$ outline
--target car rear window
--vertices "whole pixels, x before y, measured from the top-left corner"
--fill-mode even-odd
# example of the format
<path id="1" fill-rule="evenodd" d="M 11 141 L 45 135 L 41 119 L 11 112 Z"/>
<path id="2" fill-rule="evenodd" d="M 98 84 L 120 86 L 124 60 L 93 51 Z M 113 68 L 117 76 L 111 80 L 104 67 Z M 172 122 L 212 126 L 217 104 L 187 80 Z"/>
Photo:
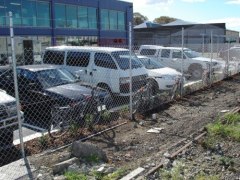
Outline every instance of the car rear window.
<path id="1" fill-rule="evenodd" d="M 43 58 L 43 62 L 44 64 L 48 64 L 63 65 L 64 63 L 64 56 L 65 52 L 63 51 L 46 51 Z"/>

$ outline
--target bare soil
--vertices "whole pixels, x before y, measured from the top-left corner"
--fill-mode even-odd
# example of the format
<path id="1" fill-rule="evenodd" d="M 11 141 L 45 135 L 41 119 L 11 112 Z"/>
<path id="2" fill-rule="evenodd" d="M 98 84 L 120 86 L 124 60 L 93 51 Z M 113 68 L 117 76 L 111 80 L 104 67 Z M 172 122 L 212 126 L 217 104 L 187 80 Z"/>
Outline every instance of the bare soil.
<path id="1" fill-rule="evenodd" d="M 158 108 L 145 115 L 139 115 L 136 122 L 130 122 L 115 129 L 110 130 L 98 136 L 92 137 L 86 141 L 95 144 L 103 149 L 107 154 L 109 160 L 109 164 L 111 164 L 118 168 L 124 167 L 130 170 L 134 169 L 140 166 L 145 168 L 146 172 L 160 163 L 164 153 L 169 152 L 169 147 L 182 140 L 186 141 L 191 140 L 195 133 L 209 123 L 214 121 L 223 114 L 221 110 L 229 110 L 240 106 L 240 76 L 239 74 L 230 79 L 222 81 L 208 88 L 198 91 L 186 96 L 181 100 L 176 101 Z M 206 175 L 217 175 L 221 179 L 232 179 L 240 177 L 240 164 L 239 160 L 240 154 L 240 143 L 228 140 L 221 140 L 220 144 L 222 153 L 220 155 L 207 149 L 202 147 L 200 143 L 195 144 L 178 156 L 177 160 L 184 162 L 184 167 L 189 173 L 182 176 L 192 179 L 202 172 Z M 57 162 L 63 157 L 69 156 L 67 148 L 57 152 L 38 156 L 31 156 L 31 161 L 36 167 L 45 166 L 50 167 Z M 226 157 L 231 159 L 235 162 L 234 170 L 229 169 L 220 159 Z M 160 133 L 148 133 L 149 128 L 164 128 Z M 154 120 L 152 119 L 152 113 L 156 113 L 158 119 Z M 32 154 L 41 152 L 35 149 L 31 149 Z M 152 179 L 161 179 L 159 175 L 156 174 Z M 119 121 L 124 122 L 125 118 Z"/>

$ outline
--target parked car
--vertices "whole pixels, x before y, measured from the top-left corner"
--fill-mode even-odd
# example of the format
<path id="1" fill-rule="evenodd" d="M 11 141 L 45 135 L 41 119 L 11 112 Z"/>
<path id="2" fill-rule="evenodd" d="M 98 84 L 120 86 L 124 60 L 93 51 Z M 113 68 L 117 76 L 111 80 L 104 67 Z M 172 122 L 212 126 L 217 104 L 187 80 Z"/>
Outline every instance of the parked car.
<path id="1" fill-rule="evenodd" d="M 129 64 L 130 54 L 129 50 L 121 48 L 101 47 L 90 47 L 58 46 L 54 47 L 47 47 L 43 56 L 43 64 L 51 64 L 60 65 L 66 68 L 73 73 L 80 74 L 81 78 L 85 82 L 91 83 L 95 86 L 99 86 L 107 90 L 113 94 L 123 96 L 129 96 L 130 79 L 129 74 L 130 65 Z M 147 73 L 145 69 L 142 64 L 138 61 L 136 56 L 132 53 L 132 75 L 133 83 L 132 90 L 135 91 L 142 87 L 146 82 Z"/>
<path id="2" fill-rule="evenodd" d="M 7 94 L 6 91 L 0 89 L 0 151 L 2 148 L 6 148 L 13 143 L 13 134 L 14 130 L 18 129 L 18 125 L 17 108 L 16 99 L 13 97 Z M 23 114 L 21 111 L 21 120 L 23 123 Z"/>
<path id="3" fill-rule="evenodd" d="M 160 62 L 150 58 L 146 56 L 140 56 L 139 54 L 138 58 L 145 67 L 147 70 L 149 78 L 150 76 L 154 84 L 153 88 L 154 87 L 160 90 L 171 90 L 177 80 L 181 78 L 182 74 L 174 69 L 168 67 L 164 67 Z"/>
<path id="4" fill-rule="evenodd" d="M 65 69 L 50 65 L 28 65 L 26 66 L 21 66 L 17 67 L 18 85 L 21 107 L 24 113 L 26 120 L 31 124 L 34 120 L 34 125 L 37 125 L 41 127 L 46 127 L 51 117 L 51 112 L 53 107 L 57 105 L 61 107 L 68 105 L 72 107 L 78 103 L 78 108 L 76 111 L 80 109 L 84 104 L 89 102 L 92 97 L 92 90 L 89 86 L 81 84 L 70 72 Z M 13 78 L 13 74 L 11 69 L 7 68 L 4 72 L 0 73 L 0 87 L 6 90 L 10 94 L 14 94 Z M 106 101 L 109 95 L 105 90 L 101 90 L 99 89 L 97 94 L 103 103 Z"/>
<path id="5" fill-rule="evenodd" d="M 139 50 L 139 54 L 142 55 L 150 57 L 158 61 L 164 66 L 170 67 L 175 69 L 181 72 L 181 68 L 183 67 L 184 74 L 185 73 L 186 73 L 190 74 L 192 79 L 201 79 L 204 69 L 208 69 L 210 64 L 211 66 L 211 59 L 209 58 L 201 57 L 195 52 L 190 49 L 186 48 L 183 48 L 183 53 L 181 47 L 167 47 L 152 45 L 142 45 Z M 222 66 L 220 61 L 213 59 L 212 60 L 212 68 L 216 71 L 222 70 Z M 182 53 L 183 55 L 183 62 L 182 59 Z"/>
<path id="6" fill-rule="evenodd" d="M 229 56 L 229 60 L 238 60 L 239 62 L 240 58 L 240 46 L 235 46 L 231 47 L 232 48 L 226 50 L 220 51 L 219 58 L 220 56 L 223 60 L 227 60 L 228 58 L 228 54 Z"/>

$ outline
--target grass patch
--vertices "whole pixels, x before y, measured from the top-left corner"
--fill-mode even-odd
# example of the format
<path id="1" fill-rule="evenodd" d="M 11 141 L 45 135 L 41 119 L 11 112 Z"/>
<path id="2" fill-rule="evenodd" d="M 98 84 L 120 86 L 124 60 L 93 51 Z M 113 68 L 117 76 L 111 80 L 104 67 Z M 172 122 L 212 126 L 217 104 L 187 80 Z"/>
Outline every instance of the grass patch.
<path id="1" fill-rule="evenodd" d="M 207 129 L 208 131 L 210 136 L 219 136 L 223 138 L 228 138 L 232 140 L 234 140 L 240 142 L 240 114 L 226 114 L 223 119 L 220 119 L 218 120 L 214 123 L 207 125 Z"/>
<path id="2" fill-rule="evenodd" d="M 221 178 L 217 175 L 210 175 L 201 174 L 197 175 L 195 179 L 198 180 L 218 180 Z"/>
<path id="3" fill-rule="evenodd" d="M 64 173 L 64 177 L 65 176 L 67 180 L 88 180 L 87 176 L 81 173 L 74 172 L 70 171 L 68 171 Z"/>

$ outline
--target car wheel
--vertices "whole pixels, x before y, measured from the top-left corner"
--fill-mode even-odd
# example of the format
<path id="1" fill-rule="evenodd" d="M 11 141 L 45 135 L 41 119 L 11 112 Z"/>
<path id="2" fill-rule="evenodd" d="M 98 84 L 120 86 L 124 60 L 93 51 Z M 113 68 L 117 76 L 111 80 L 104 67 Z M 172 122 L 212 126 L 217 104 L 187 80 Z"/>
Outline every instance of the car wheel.
<path id="1" fill-rule="evenodd" d="M 156 95 L 159 91 L 159 87 L 157 82 L 154 80 L 150 80 L 152 91 L 152 95 Z"/>
<path id="2" fill-rule="evenodd" d="M 191 79 L 194 80 L 200 80 L 202 78 L 203 70 L 201 65 L 197 64 L 193 65 L 189 68 L 189 71 L 191 75 Z"/>

